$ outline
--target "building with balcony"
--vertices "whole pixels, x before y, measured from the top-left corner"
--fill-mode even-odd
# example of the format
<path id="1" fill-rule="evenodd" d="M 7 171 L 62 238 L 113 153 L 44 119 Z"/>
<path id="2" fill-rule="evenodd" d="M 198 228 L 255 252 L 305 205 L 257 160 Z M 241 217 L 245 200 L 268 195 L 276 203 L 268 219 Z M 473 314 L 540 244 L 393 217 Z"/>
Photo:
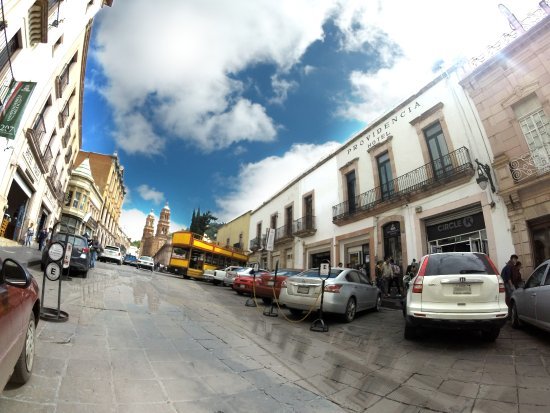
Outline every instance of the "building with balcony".
<path id="1" fill-rule="evenodd" d="M 91 236 L 95 234 L 100 220 L 100 214 L 103 204 L 103 198 L 98 187 L 95 182 L 92 173 L 89 158 L 85 158 L 72 173 L 68 184 L 60 220 L 65 230 L 72 233 L 81 234 L 87 233 Z"/>
<path id="2" fill-rule="evenodd" d="M 524 267 L 524 274 L 529 274 L 532 269 L 550 256 L 550 57 L 550 25 L 549 6 L 541 2 L 541 9 L 515 25 L 516 30 L 506 34 L 500 42 L 489 49 L 487 54 L 476 59 L 473 63 L 477 64 L 477 68 L 463 80 L 462 84 L 477 108 L 483 125 L 487 132 L 489 147 L 495 156 L 490 160 L 496 179 L 496 191 L 504 201 L 511 224 L 511 233 L 515 251 Z"/>
<path id="3" fill-rule="evenodd" d="M 93 179 L 99 190 L 99 193 L 103 201 L 100 210 L 96 228 L 93 234 L 99 241 L 103 245 L 129 246 L 129 241 L 127 237 L 120 228 L 119 221 L 126 192 L 124 185 L 124 167 L 120 164 L 119 159 L 117 154 L 110 155 L 81 151 L 76 156 L 75 166 L 78 168 L 83 162 L 89 162 L 91 172 Z M 66 197 L 70 196 L 74 199 L 75 195 L 67 192 Z"/>
<path id="4" fill-rule="evenodd" d="M 334 152 L 294 180 L 260 207 L 250 213 L 250 248 L 253 252 L 250 259 L 270 268 L 278 267 L 311 268 L 328 259 L 332 265 L 363 266 L 373 275 L 376 262 L 390 256 L 404 269 L 412 259 L 431 252 L 462 251 L 476 251 L 488 253 L 498 265 L 503 265 L 514 250 L 505 203 L 499 195 L 478 185 L 480 165 L 490 163 L 493 157 L 476 110 L 458 82 L 467 74 L 467 68 L 457 66 L 441 73 L 416 93 L 373 122 Z M 275 230 L 274 242 L 270 245 L 267 228 Z"/>
<path id="5" fill-rule="evenodd" d="M 44 227 L 51 227 L 60 216 L 65 199 L 64 195 L 73 163 L 82 143 L 81 129 L 84 74 L 93 18 L 104 5 L 110 6 L 113 0 L 12 0 L 4 1 L 0 13 L 0 104 L 2 111 L 0 122 L 0 139 L 6 143 L 0 152 L 0 209 L 9 221 L 4 233 L 5 238 L 21 240 L 28 226 L 33 223 L 37 231 Z"/>
<path id="6" fill-rule="evenodd" d="M 249 243 L 249 239 L 250 211 L 248 211 L 238 217 L 220 226 L 216 235 L 216 242 L 220 245 L 226 247 L 233 247 L 244 251 L 248 249 Z"/>

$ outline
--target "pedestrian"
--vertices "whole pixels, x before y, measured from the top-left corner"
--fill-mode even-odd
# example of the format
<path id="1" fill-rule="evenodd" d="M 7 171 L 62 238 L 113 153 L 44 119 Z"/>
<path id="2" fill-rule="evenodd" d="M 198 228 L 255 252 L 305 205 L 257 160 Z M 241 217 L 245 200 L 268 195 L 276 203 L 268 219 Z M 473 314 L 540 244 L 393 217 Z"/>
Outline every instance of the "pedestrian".
<path id="1" fill-rule="evenodd" d="M 46 228 L 42 228 L 39 232 L 38 237 L 38 250 L 41 251 L 42 251 L 43 247 L 47 237 L 48 236 Z"/>
<path id="2" fill-rule="evenodd" d="M 90 257 L 90 268 L 94 268 L 97 257 L 98 252 L 99 248 L 99 244 L 96 238 L 93 238 L 91 243 L 91 247 L 90 249 L 91 253 Z"/>
<path id="3" fill-rule="evenodd" d="M 343 267 L 343 263 L 341 262 L 339 262 L 338 265 L 339 268 L 342 268 Z"/>
<path id="4" fill-rule="evenodd" d="M 393 276 L 393 270 L 390 261 L 391 259 L 388 255 L 382 265 L 382 276 L 381 278 L 383 290 L 382 290 L 384 297 L 388 297 L 389 290 L 389 286 L 391 279 Z"/>
<path id="5" fill-rule="evenodd" d="M 30 247 L 32 242 L 32 239 L 34 235 L 34 230 L 33 225 L 35 225 L 31 222 L 27 230 L 25 238 L 24 245 Z"/>
<path id="6" fill-rule="evenodd" d="M 515 289 L 517 289 L 521 287 L 521 283 L 523 282 L 521 273 L 522 263 L 518 260 L 515 265 L 512 269 L 512 285 L 513 283 Z"/>
<path id="7" fill-rule="evenodd" d="M 391 291 L 391 289 L 395 284 L 397 291 L 397 295 L 399 298 L 402 294 L 401 281 L 401 271 L 400 267 L 396 264 L 395 263 L 393 259 L 390 259 L 390 263 L 392 271 L 392 275 L 390 279 L 390 282 L 388 290 Z"/>
<path id="8" fill-rule="evenodd" d="M 505 301 L 507 305 L 509 310 L 508 312 L 510 317 L 510 299 L 513 292 L 515 288 L 512 282 L 512 277 L 513 269 L 518 261 L 518 257 L 516 254 L 512 254 L 509 260 L 501 272 L 501 277 L 504 283 L 505 291 Z"/>
<path id="9" fill-rule="evenodd" d="M 409 275 L 412 273 L 412 269 L 413 265 L 415 267 L 417 266 L 416 259 L 413 258 L 411 264 L 408 265 L 406 270 L 406 274 Z"/>

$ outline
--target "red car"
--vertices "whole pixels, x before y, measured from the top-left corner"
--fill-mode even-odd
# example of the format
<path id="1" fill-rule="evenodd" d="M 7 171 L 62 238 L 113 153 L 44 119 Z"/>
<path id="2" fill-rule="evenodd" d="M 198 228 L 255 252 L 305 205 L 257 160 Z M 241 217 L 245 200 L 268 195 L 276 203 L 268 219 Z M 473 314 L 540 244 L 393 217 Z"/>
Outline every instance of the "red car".
<path id="1" fill-rule="evenodd" d="M 11 259 L 0 261 L 0 391 L 4 388 L 8 380 L 14 383 L 21 384 L 27 382 L 31 375 L 34 358 L 36 325 L 38 321 L 40 312 L 39 289 L 36 281 L 24 267 L 16 261 Z"/>
<path id="2" fill-rule="evenodd" d="M 254 291 L 253 288 L 253 282 L 254 278 L 253 275 L 245 274 L 247 275 L 238 275 L 234 280 L 232 287 L 239 295 L 248 294 L 252 295 Z M 269 274 L 269 272 L 262 270 L 258 270 L 256 273 L 256 283 L 262 275 Z"/>
<path id="3" fill-rule="evenodd" d="M 270 304 L 274 296 L 278 299 L 282 283 L 287 277 L 296 275 L 304 271 L 300 269 L 281 269 L 277 271 L 276 281 L 274 272 L 262 274 L 257 280 L 255 289 L 256 297 L 261 298 L 265 304 Z"/>

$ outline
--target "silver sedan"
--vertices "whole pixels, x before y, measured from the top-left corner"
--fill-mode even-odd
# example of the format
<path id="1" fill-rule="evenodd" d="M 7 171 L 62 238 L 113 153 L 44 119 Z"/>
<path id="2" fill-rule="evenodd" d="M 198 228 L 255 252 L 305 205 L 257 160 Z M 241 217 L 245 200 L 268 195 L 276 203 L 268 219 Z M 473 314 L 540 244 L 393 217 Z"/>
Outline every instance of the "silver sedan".
<path id="1" fill-rule="evenodd" d="M 333 268 L 325 284 L 323 304 L 323 312 L 342 314 L 345 322 L 351 322 L 358 311 L 369 309 L 379 310 L 381 306 L 381 294 L 378 288 L 370 283 L 366 276 L 357 270 L 346 268 Z M 279 300 L 280 304 L 284 304 L 295 316 L 311 309 L 316 311 L 320 306 L 320 295 L 323 282 L 319 276 L 319 269 L 315 268 L 305 271 L 295 276 L 287 278 L 282 285 Z"/>
<path id="2" fill-rule="evenodd" d="M 538 266 L 525 283 L 523 287 L 515 290 L 511 298 L 512 314 L 512 326 L 516 328 L 520 328 L 523 322 L 527 322 L 547 331 L 550 331 L 550 260 L 547 260 Z"/>

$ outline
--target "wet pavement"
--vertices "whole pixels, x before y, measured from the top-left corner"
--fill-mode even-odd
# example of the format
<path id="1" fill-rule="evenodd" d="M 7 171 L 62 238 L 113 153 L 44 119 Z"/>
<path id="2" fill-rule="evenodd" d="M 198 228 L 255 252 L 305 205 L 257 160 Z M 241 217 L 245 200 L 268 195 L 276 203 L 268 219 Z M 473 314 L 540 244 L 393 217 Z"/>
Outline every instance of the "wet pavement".
<path id="1" fill-rule="evenodd" d="M 319 333 L 308 330 L 313 318 L 302 321 L 283 318 L 284 311 L 277 317 L 262 316 L 263 307 L 245 307 L 246 299 L 226 288 L 123 266 L 99 263 L 86 279 L 75 278 L 62 284 L 62 309 L 70 314 L 66 323 L 39 322 L 35 370 L 30 382 L 20 388 L 7 386 L 0 396 L 0 413 L 70 413 L 267 412 L 496 412 L 550 412 L 550 336 L 531 327 L 518 331 L 506 325 L 496 343 L 485 343 L 474 333 L 430 332 L 414 343 L 403 339 L 403 319 L 400 310 L 384 308 L 381 312 L 366 312 L 348 325 L 333 317 L 328 317 L 329 333 Z M 57 305 L 57 285 L 49 281 L 46 290 L 46 306 Z"/>

